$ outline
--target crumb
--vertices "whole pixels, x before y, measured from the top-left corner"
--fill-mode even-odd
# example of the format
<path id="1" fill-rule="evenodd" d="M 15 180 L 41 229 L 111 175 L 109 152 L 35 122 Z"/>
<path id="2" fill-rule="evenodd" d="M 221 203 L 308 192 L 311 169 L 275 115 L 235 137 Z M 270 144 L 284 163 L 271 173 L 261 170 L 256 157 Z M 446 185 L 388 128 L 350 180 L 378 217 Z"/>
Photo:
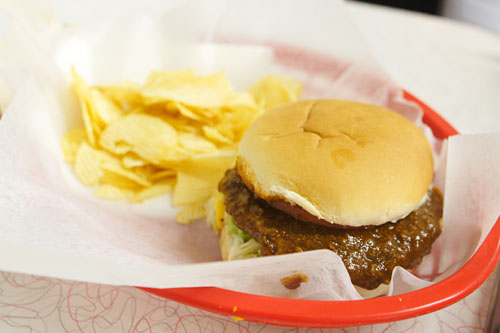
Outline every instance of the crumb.
<path id="1" fill-rule="evenodd" d="M 280 280 L 281 284 L 286 288 L 291 290 L 296 289 L 300 287 L 301 283 L 306 282 L 308 282 L 309 279 L 307 275 L 302 273 L 298 273 L 290 276 L 285 277 L 281 279 Z"/>

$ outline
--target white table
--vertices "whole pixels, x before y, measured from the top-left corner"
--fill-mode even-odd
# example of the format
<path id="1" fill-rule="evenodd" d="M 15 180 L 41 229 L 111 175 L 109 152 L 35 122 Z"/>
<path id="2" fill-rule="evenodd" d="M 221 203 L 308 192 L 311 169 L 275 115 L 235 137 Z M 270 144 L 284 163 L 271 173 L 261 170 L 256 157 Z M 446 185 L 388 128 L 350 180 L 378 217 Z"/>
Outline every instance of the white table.
<path id="1" fill-rule="evenodd" d="M 500 131 L 500 39 L 478 28 L 444 19 L 376 6 L 350 2 L 348 6 L 362 33 L 371 47 L 375 56 L 396 81 L 436 110 L 462 133 Z M 273 332 L 288 332 L 294 329 L 233 320 L 150 295 L 131 287 L 112 287 L 0 272 L 0 332 L 57 332 L 62 331 L 107 332 L 128 331 L 135 332 L 196 331 L 259 332 L 263 330 Z M 490 277 L 478 290 L 463 300 L 449 307 L 431 314 L 399 322 L 347 329 L 348 332 L 389 331 L 479 331 L 484 324 L 494 277 Z"/>
<path id="2" fill-rule="evenodd" d="M 438 17 L 384 7 L 357 3 L 348 3 L 352 15 L 377 59 L 400 85 L 421 99 L 447 119 L 460 133 L 500 132 L 500 38 L 480 28 L 464 23 Z"/>

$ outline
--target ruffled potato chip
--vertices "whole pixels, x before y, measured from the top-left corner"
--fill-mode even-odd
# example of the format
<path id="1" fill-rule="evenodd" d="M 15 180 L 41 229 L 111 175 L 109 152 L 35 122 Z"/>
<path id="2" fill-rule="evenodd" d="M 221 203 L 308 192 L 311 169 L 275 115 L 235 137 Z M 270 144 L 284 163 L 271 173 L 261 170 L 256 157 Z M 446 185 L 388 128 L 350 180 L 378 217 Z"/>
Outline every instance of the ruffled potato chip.
<path id="1" fill-rule="evenodd" d="M 163 194 L 172 192 L 175 184 L 175 178 L 171 178 L 154 184 L 141 190 L 142 191 L 137 192 L 133 198 L 134 201 L 138 201 L 140 202 Z"/>
<path id="2" fill-rule="evenodd" d="M 249 90 L 255 100 L 263 109 L 267 109 L 290 102 L 294 102 L 299 100 L 302 90 L 302 84 L 290 78 L 281 76 L 269 76 L 262 79 L 252 86 Z"/>
<path id="3" fill-rule="evenodd" d="M 216 195 L 217 185 L 225 170 L 233 166 L 238 144 L 246 129 L 266 108 L 298 100 L 302 85 L 291 78 L 269 76 L 258 82 L 247 91 L 235 92 L 223 72 L 205 76 L 196 76 L 193 70 L 151 73 L 143 86 L 128 82 L 118 85 L 96 86 L 89 87 L 73 68 L 73 89 L 79 100 L 84 127 L 70 131 L 62 138 L 61 147 L 65 161 L 72 164 L 76 175 L 87 186 L 96 186 L 94 193 L 97 197 L 115 200 L 126 199 L 133 202 L 146 200 L 172 191 L 174 204 L 183 207 L 176 217 L 177 222 L 186 223 L 202 218 L 206 213 L 206 202 Z M 221 214 L 220 206 L 216 215 Z"/>
<path id="4" fill-rule="evenodd" d="M 100 184 L 105 185 L 103 184 L 112 185 L 121 189 L 130 191 L 135 194 L 137 192 L 143 189 L 144 187 L 140 185 L 136 182 L 115 172 L 111 171 L 103 170 L 103 174 L 100 180 Z"/>
<path id="5" fill-rule="evenodd" d="M 195 133 L 183 133 L 179 135 L 179 146 L 184 149 L 190 153 L 190 155 L 203 154 L 214 152 L 218 149 L 217 148 L 213 141 L 211 141 L 202 136 Z"/>
<path id="6" fill-rule="evenodd" d="M 188 224 L 191 222 L 202 218 L 205 217 L 206 211 L 205 205 L 203 204 L 201 205 L 192 205 L 183 207 L 177 214 L 176 217 L 176 221 L 183 224 Z"/>
<path id="7" fill-rule="evenodd" d="M 75 157 L 74 169 L 77 176 L 83 184 L 91 186 L 99 183 L 99 181 L 103 175 L 103 171 L 100 166 L 101 162 L 100 163 L 99 152 L 95 150 L 89 145 L 85 142 L 82 142 L 79 148 Z"/>
<path id="8" fill-rule="evenodd" d="M 151 184 L 147 178 L 127 168 L 124 168 L 121 163 L 121 160 L 106 152 L 100 151 L 98 157 L 100 161 L 100 168 L 108 173 L 115 174 L 124 178 L 141 186 L 151 186 Z"/>
<path id="9" fill-rule="evenodd" d="M 79 149 L 81 144 L 86 141 L 87 135 L 85 129 L 81 128 L 77 128 L 70 131 L 65 134 L 61 142 L 61 146 L 63 153 L 64 158 L 67 163 L 74 163 L 76 155 Z"/>
<path id="10" fill-rule="evenodd" d="M 187 105 L 209 108 L 222 106 L 226 104 L 226 101 L 230 99 L 234 93 L 232 88 L 224 73 L 218 73 L 206 76 L 196 76 L 193 70 L 170 72 L 154 72 L 150 75 L 141 91 L 144 100 L 146 104 L 154 104 L 169 101 L 177 101 Z"/>
<path id="11" fill-rule="evenodd" d="M 96 120 L 97 118 L 93 113 L 92 115 L 92 110 L 89 105 L 89 95 L 90 97 L 89 88 L 83 80 L 76 72 L 73 67 L 72 71 L 73 79 L 73 89 L 80 102 L 80 107 L 85 130 L 87 135 L 88 142 L 93 146 L 97 145 L 96 144 L 96 132 L 99 132 L 99 125 Z"/>
<path id="12" fill-rule="evenodd" d="M 94 195 L 100 198 L 105 199 L 114 200 L 129 199 L 133 197 L 134 195 L 134 191 L 129 189 L 124 189 L 124 188 L 109 184 L 102 184 L 94 191 Z"/>
<path id="13" fill-rule="evenodd" d="M 126 110 L 130 110 L 142 105 L 142 96 L 140 92 L 140 87 L 130 82 L 126 82 L 120 85 L 115 85 L 99 86 L 98 89 L 105 95 L 119 105 L 122 109 Z"/>
<path id="14" fill-rule="evenodd" d="M 199 115 L 194 111 L 195 109 L 189 107 L 180 102 L 174 101 L 173 103 L 174 107 L 178 110 L 181 115 L 187 118 L 198 121 L 203 122 L 205 118 L 201 115 Z"/>
<path id="15" fill-rule="evenodd" d="M 113 101 L 105 95 L 99 90 L 95 88 L 90 88 L 90 101 L 92 104 L 92 108 L 96 116 L 100 121 L 101 124 L 106 125 L 118 119 L 124 115 L 124 113 L 120 107 Z"/>
<path id="16" fill-rule="evenodd" d="M 225 171 L 233 166 L 235 161 L 235 153 L 228 155 L 219 155 L 204 157 L 200 157 L 193 159 L 184 161 L 179 167 L 177 179 L 177 185 L 174 192 L 173 201 L 175 205 L 183 206 L 204 203 L 214 194 L 217 189 L 217 184 L 222 177 Z"/>
<path id="17" fill-rule="evenodd" d="M 205 136 L 212 141 L 224 144 L 229 144 L 233 141 L 229 138 L 223 135 L 220 131 L 213 127 L 207 126 L 203 126 L 202 128 Z"/>
<path id="18" fill-rule="evenodd" d="M 130 168 L 139 167 L 143 166 L 147 164 L 147 162 L 136 155 L 132 153 L 129 153 L 121 158 L 122 164 L 125 168 Z"/>
<path id="19" fill-rule="evenodd" d="M 126 152 L 131 151 L 150 163 L 159 163 L 168 151 L 175 148 L 177 144 L 177 131 L 170 125 L 161 119 L 145 114 L 129 114 L 109 124 L 103 132 L 99 140 L 100 145 L 109 151 L 119 154 L 121 152 L 116 148 L 125 145 L 131 148 Z"/>
<path id="20" fill-rule="evenodd" d="M 177 175 L 177 173 L 175 170 L 171 169 L 165 169 L 154 173 L 151 177 L 151 179 L 154 181 L 161 181 L 162 179 L 169 178 L 173 177 Z"/>

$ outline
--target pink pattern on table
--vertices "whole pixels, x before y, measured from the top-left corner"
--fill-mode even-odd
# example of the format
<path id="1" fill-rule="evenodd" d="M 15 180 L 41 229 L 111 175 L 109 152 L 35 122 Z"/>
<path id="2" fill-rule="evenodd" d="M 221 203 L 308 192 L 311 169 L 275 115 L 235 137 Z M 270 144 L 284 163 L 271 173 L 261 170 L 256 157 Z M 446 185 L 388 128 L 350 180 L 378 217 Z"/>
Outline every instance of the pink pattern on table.
<path id="1" fill-rule="evenodd" d="M 0 272 L 3 277 L 0 281 L 0 332 L 15 332 L 30 329 L 34 332 L 98 332 L 102 331 L 151 332 L 268 332 L 278 333 L 347 332 L 351 333 L 385 332 L 432 332 L 441 330 L 460 332 L 479 332 L 484 325 L 490 297 L 493 287 L 495 272 L 479 289 L 463 300 L 449 307 L 427 315 L 402 321 L 368 326 L 330 329 L 315 329 L 284 327 L 241 321 L 201 310 L 155 296 L 132 287 L 117 287 L 70 281 L 12 273 Z"/>
<path id="2" fill-rule="evenodd" d="M 92 320 L 96 318 L 112 307 L 113 303 L 117 298 L 119 294 L 119 291 L 116 287 L 107 292 L 101 295 L 94 297 L 89 294 L 88 283 L 83 283 L 85 286 L 85 295 L 90 299 L 95 299 L 93 300 L 101 299 L 114 291 L 116 291 L 110 302 L 108 306 L 106 306 L 100 311 L 96 314 L 87 318 L 83 319 L 76 319 L 76 309 L 74 316 L 71 306 L 71 301 L 73 289 L 77 283 L 75 281 L 70 287 L 68 291 L 67 298 L 67 307 L 69 314 L 70 318 L 74 321 L 79 323 L 88 321 Z"/>
<path id="3" fill-rule="evenodd" d="M 145 322 L 147 325 L 149 329 L 149 332 L 152 332 L 152 328 L 151 324 L 147 318 L 143 317 L 142 317 L 135 325 L 132 330 L 133 333 L 135 333 L 136 332 L 138 327 L 141 322 Z"/>
<path id="4" fill-rule="evenodd" d="M 0 307 L 3 311 L 5 305 L 8 309 L 10 306 L 11 308 L 20 309 L 34 314 L 34 316 L 25 316 L 8 314 L 6 315 L 0 313 L 0 319 L 3 318 L 25 318 L 23 319 L 31 318 L 35 318 L 39 317 L 39 312 L 33 309 L 26 307 L 18 305 L 6 303 L 0 301 L 0 305 L 4 305 Z"/>
<path id="5" fill-rule="evenodd" d="M 210 315 L 202 314 L 198 315 L 196 314 L 192 314 L 190 315 L 186 315 L 179 317 L 175 327 L 175 332 L 177 333 L 180 325 L 184 319 L 189 318 L 203 318 L 214 319 L 220 321 L 221 321 L 232 324 L 242 329 L 247 332 L 251 332 L 248 328 L 239 323 L 233 319 L 229 319 L 218 317 L 217 317 Z"/>
<path id="6" fill-rule="evenodd" d="M 22 284 L 17 284 L 11 281 L 8 277 L 6 273 L 2 271 L 0 273 L 8 284 L 14 287 L 26 287 L 37 282 L 45 280 L 47 278 L 41 277 L 30 276 L 34 279 L 32 281 Z"/>

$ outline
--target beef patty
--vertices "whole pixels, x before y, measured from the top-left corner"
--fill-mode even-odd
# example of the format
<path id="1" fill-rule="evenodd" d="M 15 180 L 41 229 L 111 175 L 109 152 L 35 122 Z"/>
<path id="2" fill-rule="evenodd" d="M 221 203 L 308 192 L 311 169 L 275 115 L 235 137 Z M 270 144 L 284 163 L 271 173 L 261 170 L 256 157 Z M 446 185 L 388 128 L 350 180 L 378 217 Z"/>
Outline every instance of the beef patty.
<path id="1" fill-rule="evenodd" d="M 341 258 L 349 273 L 352 283 L 366 289 L 374 289 L 382 283 L 389 284 L 393 268 L 400 266 L 406 269 L 410 269 L 418 265 L 426 254 L 430 253 L 432 244 L 441 232 L 440 224 L 443 202 L 442 196 L 437 189 L 429 191 L 427 201 L 405 218 L 395 223 L 389 222 L 379 226 L 350 229 L 339 229 L 317 225 L 299 220 L 269 205 L 263 200 L 256 197 L 245 185 L 235 169 L 227 171 L 219 185 L 219 191 L 225 195 L 226 210 L 234 219 L 235 223 L 239 228 L 248 233 L 262 246 L 262 255 L 273 255 L 322 249 L 332 250 Z"/>

